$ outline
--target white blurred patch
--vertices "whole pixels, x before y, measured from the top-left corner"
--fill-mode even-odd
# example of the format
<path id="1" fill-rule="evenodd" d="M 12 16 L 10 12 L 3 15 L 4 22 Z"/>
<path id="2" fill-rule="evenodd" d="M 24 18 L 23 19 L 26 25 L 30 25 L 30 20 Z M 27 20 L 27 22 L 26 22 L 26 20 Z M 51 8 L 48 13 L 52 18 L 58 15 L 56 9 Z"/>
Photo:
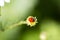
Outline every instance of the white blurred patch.
<path id="1" fill-rule="evenodd" d="M 4 6 L 4 0 L 0 0 L 0 6 Z"/>
<path id="2" fill-rule="evenodd" d="M 42 40 L 46 40 L 47 35 L 46 32 L 42 32 L 40 35 L 40 39 Z"/>
<path id="3" fill-rule="evenodd" d="M 10 3 L 10 0 L 0 0 L 0 6 L 4 6 L 4 2 L 9 3 Z"/>
<path id="4" fill-rule="evenodd" d="M 10 3 L 10 0 L 5 0 L 6 3 Z"/>

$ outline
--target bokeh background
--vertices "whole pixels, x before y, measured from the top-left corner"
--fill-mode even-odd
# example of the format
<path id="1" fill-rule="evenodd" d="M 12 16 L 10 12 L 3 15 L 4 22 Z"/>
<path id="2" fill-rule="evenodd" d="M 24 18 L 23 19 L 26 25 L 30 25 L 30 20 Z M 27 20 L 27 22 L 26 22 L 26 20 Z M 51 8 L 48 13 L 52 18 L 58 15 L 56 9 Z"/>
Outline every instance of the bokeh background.
<path id="1" fill-rule="evenodd" d="M 37 22 L 36 26 L 32 27 L 25 25 L 16 26 L 15 28 L 8 30 L 3 31 L 5 32 L 0 32 L 0 40 L 54 40 L 60 40 L 60 0 L 10 0 L 10 3 L 5 3 L 4 7 L 0 7 L 1 16 L 0 17 L 0 29 L 5 29 L 3 28 L 9 27 L 14 24 L 24 20 L 27 20 L 25 19 L 29 16 L 33 16 L 37 17 L 38 23 Z M 41 38 L 40 36 L 42 35 L 43 32 L 43 36 L 42 39 Z M 47 39 L 44 39 L 45 38 Z"/>

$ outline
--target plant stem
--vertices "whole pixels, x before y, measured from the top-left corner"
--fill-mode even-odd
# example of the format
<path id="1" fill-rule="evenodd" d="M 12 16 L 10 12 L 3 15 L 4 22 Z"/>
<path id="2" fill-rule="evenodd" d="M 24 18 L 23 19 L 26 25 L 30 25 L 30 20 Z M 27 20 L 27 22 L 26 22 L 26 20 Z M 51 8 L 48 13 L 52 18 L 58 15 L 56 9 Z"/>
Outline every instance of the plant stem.
<path id="1" fill-rule="evenodd" d="M 7 27 L 3 29 L 4 31 L 12 29 L 20 25 L 25 24 L 26 24 L 26 21 L 20 21 L 20 22 Z M 2 30 L 1 31 L 2 33 Z"/>

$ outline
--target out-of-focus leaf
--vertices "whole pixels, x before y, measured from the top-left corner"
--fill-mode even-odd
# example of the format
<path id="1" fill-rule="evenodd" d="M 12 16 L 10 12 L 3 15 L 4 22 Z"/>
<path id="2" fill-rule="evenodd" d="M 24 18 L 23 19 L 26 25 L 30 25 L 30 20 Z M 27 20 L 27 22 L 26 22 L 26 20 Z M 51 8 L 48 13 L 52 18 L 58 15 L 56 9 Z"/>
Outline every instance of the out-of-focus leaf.
<path id="1" fill-rule="evenodd" d="M 9 0 L 12 2 L 8 3 L 7 4 L 6 2 L 4 7 L 1 7 L 2 20 L 2 28 L 10 27 L 12 25 L 21 21 L 26 21 L 26 18 L 31 15 L 31 14 L 34 9 L 34 7 L 37 1 L 35 0 Z M 22 27 L 24 26 L 20 26 L 18 27 L 17 25 L 17 27 L 10 30 L 6 30 L 0 34 L 0 40 L 17 40 L 17 38 L 18 38 L 20 34 L 19 33 L 21 29 L 21 27 Z M 26 26 L 27 26 L 27 25 L 26 24 Z"/>

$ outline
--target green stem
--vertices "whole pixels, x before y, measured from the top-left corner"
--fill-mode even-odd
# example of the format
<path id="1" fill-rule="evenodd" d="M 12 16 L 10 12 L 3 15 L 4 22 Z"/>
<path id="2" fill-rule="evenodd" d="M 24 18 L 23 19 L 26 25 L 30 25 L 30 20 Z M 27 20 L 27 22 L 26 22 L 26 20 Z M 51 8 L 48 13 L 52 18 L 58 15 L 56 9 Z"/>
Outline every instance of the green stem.
<path id="1" fill-rule="evenodd" d="M 12 29 L 20 25 L 25 24 L 26 24 L 26 21 L 19 21 L 21 22 L 17 23 L 5 28 L 4 31 Z"/>

